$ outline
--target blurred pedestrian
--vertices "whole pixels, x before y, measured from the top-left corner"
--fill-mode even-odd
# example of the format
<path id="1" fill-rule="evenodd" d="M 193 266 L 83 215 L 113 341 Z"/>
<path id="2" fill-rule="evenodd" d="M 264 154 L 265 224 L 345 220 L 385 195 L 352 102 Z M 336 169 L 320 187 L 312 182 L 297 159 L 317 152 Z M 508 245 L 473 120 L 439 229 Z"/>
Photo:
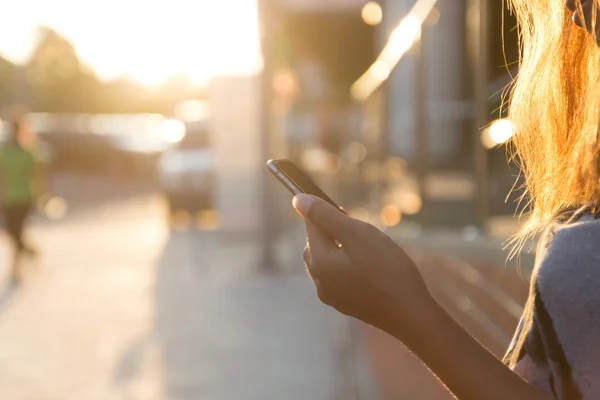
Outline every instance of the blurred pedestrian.
<path id="1" fill-rule="evenodd" d="M 32 148 L 33 144 L 33 135 L 27 128 L 23 118 L 8 121 L 8 130 L 5 141 L 0 147 L 0 188 L 1 208 L 7 233 L 14 245 L 15 251 L 15 261 L 13 265 L 12 277 L 18 280 L 19 270 L 19 258 L 23 255 L 35 256 L 38 252 L 24 239 L 24 231 L 26 220 L 34 208 L 41 184 L 41 172 Z"/>
<path id="2" fill-rule="evenodd" d="M 543 232 L 531 281 L 530 296 L 504 362 L 496 358 L 459 326 L 431 296 L 413 260 L 393 241 L 373 226 L 349 217 L 320 198 L 301 194 L 294 197 L 294 206 L 306 220 L 308 241 L 304 258 L 321 300 L 343 313 L 378 327 L 396 337 L 418 356 L 458 399 L 496 400 L 585 400 L 600 399 L 600 210 L 600 97 L 599 0 L 566 0 L 547 0 L 510 0 L 520 24 L 522 59 L 510 106 L 510 118 L 516 131 L 513 140 L 524 174 L 532 208 L 520 239 Z"/>

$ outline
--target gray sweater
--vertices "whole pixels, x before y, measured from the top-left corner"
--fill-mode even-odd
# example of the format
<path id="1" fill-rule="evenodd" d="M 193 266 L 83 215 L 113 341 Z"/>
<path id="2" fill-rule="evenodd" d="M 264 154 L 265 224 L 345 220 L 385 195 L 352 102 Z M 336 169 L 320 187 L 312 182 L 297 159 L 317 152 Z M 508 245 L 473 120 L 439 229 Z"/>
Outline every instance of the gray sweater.
<path id="1" fill-rule="evenodd" d="M 582 209 L 577 211 L 567 220 L 563 220 L 550 227 L 539 244 L 529 297 L 521 320 L 504 361 L 526 381 L 542 389 L 552 398 L 560 400 L 600 399 L 600 219 Z"/>

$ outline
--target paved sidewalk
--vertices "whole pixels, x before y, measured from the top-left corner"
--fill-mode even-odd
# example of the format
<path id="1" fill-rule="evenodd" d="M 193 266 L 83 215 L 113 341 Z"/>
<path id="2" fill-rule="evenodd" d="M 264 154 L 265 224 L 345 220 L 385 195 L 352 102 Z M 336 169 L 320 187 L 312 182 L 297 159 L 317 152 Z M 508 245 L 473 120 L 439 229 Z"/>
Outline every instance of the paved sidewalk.
<path id="1" fill-rule="evenodd" d="M 159 198 L 150 196 L 112 203 L 100 211 L 90 211 L 56 224 L 40 224 L 31 231 L 43 254 L 40 265 L 29 270 L 22 286 L 14 291 L 4 291 L 0 316 L 0 399 L 70 400 L 185 400 L 294 399 L 337 400 L 340 392 L 339 353 L 335 342 L 342 320 L 338 314 L 318 302 L 312 284 L 303 271 L 301 257 L 303 240 L 290 240 L 281 247 L 289 259 L 281 262 L 289 267 L 282 274 L 273 276 L 256 274 L 256 247 L 251 239 L 227 237 L 213 232 L 170 233 L 165 225 Z"/>
<path id="2" fill-rule="evenodd" d="M 157 288 L 159 298 L 163 296 L 170 304 L 159 311 L 159 328 L 165 341 L 163 348 L 174 348 L 167 357 L 170 373 L 181 374 L 167 385 L 167 392 L 184 399 L 323 399 L 336 399 L 339 392 L 338 356 L 335 340 L 341 317 L 318 302 L 313 285 L 303 271 L 301 262 L 292 264 L 285 258 L 293 253 L 285 248 L 295 244 L 286 240 L 281 245 L 282 272 L 273 276 L 256 274 L 257 249 L 253 240 L 242 238 L 221 241 L 218 235 L 212 240 L 192 249 L 200 255 L 195 258 L 209 266 L 210 274 L 198 276 L 197 281 L 177 282 L 182 275 L 165 265 L 162 277 L 159 271 L 159 278 L 164 289 Z M 178 300 L 171 301 L 174 289 L 178 292 Z M 197 393 L 196 397 L 185 397 L 186 392 Z M 239 273 L 222 270 L 234 267 Z M 186 361 L 196 359 L 193 365 Z"/>

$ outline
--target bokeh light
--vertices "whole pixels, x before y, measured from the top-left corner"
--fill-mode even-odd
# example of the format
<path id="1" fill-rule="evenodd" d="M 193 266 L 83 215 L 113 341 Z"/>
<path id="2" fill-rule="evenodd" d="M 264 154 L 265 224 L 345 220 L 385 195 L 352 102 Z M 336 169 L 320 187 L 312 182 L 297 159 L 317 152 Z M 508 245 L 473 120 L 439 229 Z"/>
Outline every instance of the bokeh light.
<path id="1" fill-rule="evenodd" d="M 48 198 L 43 207 L 43 211 L 47 218 L 53 220 L 59 220 L 63 219 L 66 215 L 68 210 L 68 206 L 67 202 L 64 198 L 56 196 L 56 197 Z"/>
<path id="2" fill-rule="evenodd" d="M 486 148 L 490 149 L 506 142 L 514 135 L 514 128 L 510 120 L 506 119 L 500 119 L 495 121 L 487 128 L 482 131 L 481 135 L 481 139 L 482 143 Z"/>
<path id="3" fill-rule="evenodd" d="M 340 167 L 339 157 L 334 154 L 332 154 L 321 148 L 316 147 L 305 150 L 302 154 L 301 165 L 305 170 L 314 173 L 323 173 L 321 172 L 333 173 L 338 171 Z"/>
<path id="4" fill-rule="evenodd" d="M 401 220 L 402 214 L 400 210 L 396 205 L 392 204 L 387 204 L 389 205 L 384 206 L 380 213 L 380 219 L 384 226 L 388 227 L 392 227 L 398 225 Z"/>
<path id="5" fill-rule="evenodd" d="M 219 229 L 221 225 L 221 219 L 219 214 L 217 210 L 205 210 L 199 211 L 196 215 L 196 219 L 195 221 L 197 229 L 207 231 L 214 231 Z"/>
<path id="6" fill-rule="evenodd" d="M 509 120 L 505 119 L 501 119 L 492 123 L 490 127 L 490 138 L 497 143 L 503 143 L 511 138 L 514 132 L 512 124 Z"/>
<path id="7" fill-rule="evenodd" d="M 186 134 L 186 130 L 185 125 L 180 121 L 171 119 L 163 122 L 161 129 L 161 137 L 167 142 L 172 143 L 176 143 L 182 140 Z"/>
<path id="8" fill-rule="evenodd" d="M 409 215 L 413 215 L 417 214 L 421 211 L 422 207 L 422 200 L 420 195 L 415 192 L 408 191 L 403 194 L 402 199 L 401 206 L 403 213 Z"/>
<path id="9" fill-rule="evenodd" d="M 363 21 L 367 24 L 373 26 L 379 25 L 382 21 L 383 17 L 383 11 L 381 6 L 379 3 L 373 1 L 367 2 L 362 9 L 361 14 Z"/>
<path id="10" fill-rule="evenodd" d="M 359 164 L 364 161 L 367 155 L 367 148 L 361 143 L 356 141 L 349 144 L 346 150 L 345 155 L 350 164 L 355 165 Z"/>

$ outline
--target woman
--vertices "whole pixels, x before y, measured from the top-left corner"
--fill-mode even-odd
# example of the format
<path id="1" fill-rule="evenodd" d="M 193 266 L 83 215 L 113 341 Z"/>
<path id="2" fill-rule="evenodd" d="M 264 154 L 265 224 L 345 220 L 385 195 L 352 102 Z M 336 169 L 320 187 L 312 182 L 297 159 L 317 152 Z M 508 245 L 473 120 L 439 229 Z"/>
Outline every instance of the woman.
<path id="1" fill-rule="evenodd" d="M 25 242 L 23 233 L 26 220 L 33 208 L 38 195 L 39 177 L 40 169 L 33 152 L 30 148 L 30 141 L 31 137 L 22 122 L 16 120 L 9 124 L 10 128 L 6 142 L 0 148 L 0 190 L 5 228 L 15 247 L 16 260 L 22 255 L 36 255 L 35 250 Z M 14 279 L 18 278 L 18 263 L 14 262 L 12 274 Z"/>
<path id="2" fill-rule="evenodd" d="M 532 209 L 522 237 L 543 231 L 529 297 L 524 313 L 504 362 L 497 359 L 464 331 L 431 297 L 414 263 L 400 247 L 374 227 L 346 216 L 320 199 L 305 195 L 295 196 L 294 206 L 307 222 L 308 245 L 303 256 L 321 300 L 341 312 L 378 327 L 399 339 L 426 364 L 458 399 L 528 399 L 600 399 L 600 222 L 597 218 L 600 201 L 600 190 L 598 170 L 600 103 L 600 51 L 596 46 L 596 0 L 562 0 L 511 0 L 520 24 L 522 45 L 522 63 L 510 106 L 511 118 L 517 130 L 514 144 L 524 172 Z"/>

